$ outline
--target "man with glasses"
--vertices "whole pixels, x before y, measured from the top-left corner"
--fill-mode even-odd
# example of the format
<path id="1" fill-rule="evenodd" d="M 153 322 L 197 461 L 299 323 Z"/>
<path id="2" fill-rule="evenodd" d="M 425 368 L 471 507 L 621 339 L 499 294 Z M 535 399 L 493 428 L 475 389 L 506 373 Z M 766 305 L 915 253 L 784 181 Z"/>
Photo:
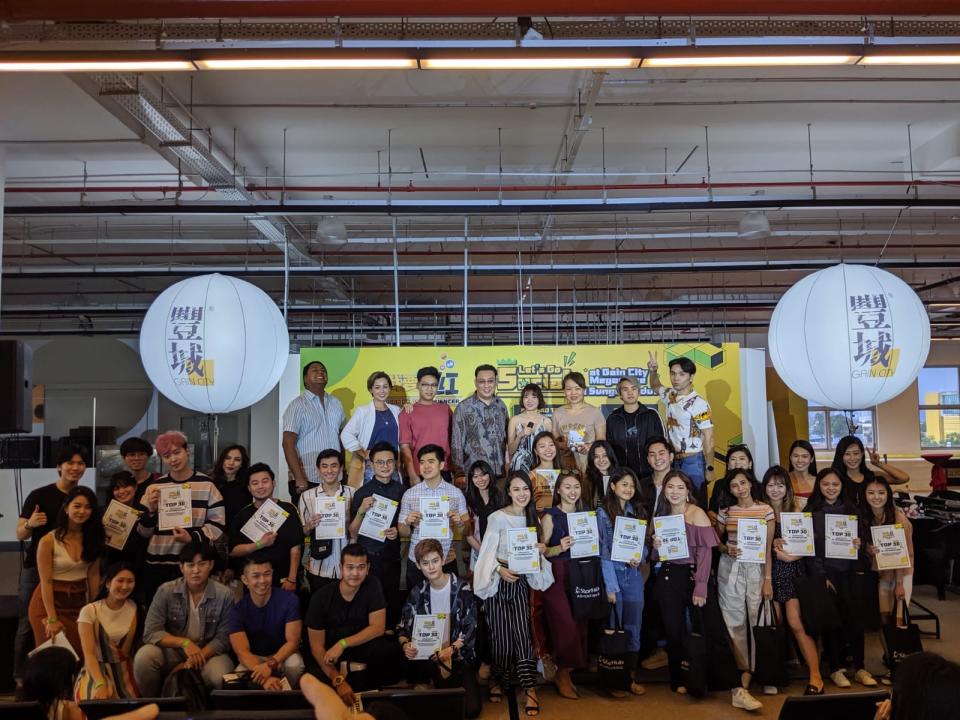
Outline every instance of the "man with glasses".
<path id="1" fill-rule="evenodd" d="M 393 478 L 397 458 L 395 449 L 389 442 L 381 442 L 372 446 L 369 453 L 374 472 L 374 479 L 360 487 L 354 495 L 351 506 L 351 521 L 348 534 L 367 550 L 370 567 L 369 574 L 379 579 L 385 596 L 388 628 L 393 628 L 399 620 L 403 599 L 400 592 L 401 569 L 400 564 L 400 541 L 398 531 L 399 504 L 404 491 L 403 484 Z M 394 503 L 388 511 L 393 511 L 393 519 L 382 540 L 358 534 L 367 512 L 371 510 L 379 497 Z"/>
<path id="2" fill-rule="evenodd" d="M 450 433 L 452 412 L 449 406 L 445 403 L 435 401 L 440 381 L 440 372 L 436 367 L 428 366 L 420 369 L 417 374 L 417 386 L 419 397 L 416 403 L 406 406 L 399 419 L 399 433 L 400 451 L 408 483 L 411 487 L 421 481 L 419 463 L 417 455 L 422 447 L 433 444 L 442 448 L 448 456 L 450 452 Z"/>
<path id="3" fill-rule="evenodd" d="M 491 365 L 485 364 L 477 367 L 475 371 L 475 393 L 461 402 L 454 413 L 451 446 L 453 463 L 458 474 L 462 475 L 477 461 L 482 460 L 488 463 L 496 477 L 504 477 L 506 432 L 509 417 L 506 405 L 496 396 L 497 384 L 497 369 Z"/>

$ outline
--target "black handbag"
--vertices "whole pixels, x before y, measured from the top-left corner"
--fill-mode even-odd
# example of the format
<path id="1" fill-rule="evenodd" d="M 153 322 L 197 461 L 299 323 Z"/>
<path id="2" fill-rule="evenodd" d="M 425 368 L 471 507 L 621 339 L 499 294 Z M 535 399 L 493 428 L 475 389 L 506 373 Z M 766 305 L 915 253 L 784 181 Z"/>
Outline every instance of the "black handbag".
<path id="1" fill-rule="evenodd" d="M 881 629 L 881 637 L 885 650 L 888 663 L 891 671 L 895 671 L 897 664 L 910 655 L 918 653 L 923 651 L 920 629 L 917 625 L 911 622 L 908 608 L 904 599 L 895 601 L 889 621 Z M 898 626 L 897 621 L 898 611 L 902 607 L 904 626 Z"/>
<path id="2" fill-rule="evenodd" d="M 770 600 L 762 600 L 758 613 L 757 622 L 752 629 L 754 648 L 754 666 L 753 679 L 761 685 L 782 687 L 788 685 L 790 680 L 787 665 L 787 635 L 785 626 L 778 622 Z"/>
<path id="3" fill-rule="evenodd" d="M 825 632 L 840 627 L 841 619 L 837 602 L 836 594 L 827 587 L 827 578 L 822 575 L 802 575 L 794 578 L 794 586 L 800 606 L 802 619 L 806 632 L 813 637 Z"/>
<path id="4" fill-rule="evenodd" d="M 707 667 L 707 650 L 708 642 L 702 610 L 697 606 L 689 610 L 689 631 L 686 635 L 683 642 L 683 656 L 681 662 L 682 685 L 686 688 L 690 697 L 701 698 L 706 696 L 708 690 Z"/>
<path id="5" fill-rule="evenodd" d="M 629 690 L 631 682 L 631 669 L 628 665 L 628 638 L 622 623 L 622 618 L 615 605 L 611 607 L 608 605 L 612 620 L 608 620 L 608 626 L 604 628 L 600 636 L 600 650 L 597 661 L 597 674 L 601 685 L 608 690 Z"/>
<path id="6" fill-rule="evenodd" d="M 591 557 L 569 560 L 567 567 L 567 591 L 572 613 L 575 619 L 579 620 L 602 619 L 607 615 L 609 608 L 602 576 L 602 571 L 599 558 Z"/>
<path id="7" fill-rule="evenodd" d="M 882 626 L 879 608 L 879 597 L 878 574 L 870 569 L 862 572 L 852 572 L 849 577 L 851 598 L 854 605 L 853 610 L 859 618 L 865 630 L 874 631 L 879 630 Z"/>

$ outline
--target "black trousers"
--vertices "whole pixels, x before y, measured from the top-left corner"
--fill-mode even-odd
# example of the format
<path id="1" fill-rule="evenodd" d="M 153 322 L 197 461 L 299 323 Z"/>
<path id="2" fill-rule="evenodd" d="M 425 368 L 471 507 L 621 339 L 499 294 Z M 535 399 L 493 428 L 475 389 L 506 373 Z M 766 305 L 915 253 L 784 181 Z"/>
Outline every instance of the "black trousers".
<path id="1" fill-rule="evenodd" d="M 344 650 L 340 657 L 340 662 L 361 663 L 367 667 L 363 670 L 348 671 L 347 681 L 352 688 L 357 691 L 377 690 L 399 681 L 402 654 L 397 643 L 392 636 L 381 636 L 363 644 L 350 647 Z M 311 655 L 307 670 L 322 680 L 330 682 L 324 672 L 319 672 L 318 660 Z"/>
<path id="2" fill-rule="evenodd" d="M 455 659 L 451 665 L 452 673 L 444 679 L 438 664 L 431 660 L 416 660 L 412 661 L 404 658 L 405 672 L 405 679 L 412 684 L 429 684 L 438 689 L 463 687 L 465 691 L 464 703 L 464 713 L 466 718 L 475 718 L 480 714 L 482 703 L 475 668 L 461 660 Z"/>
<path id="3" fill-rule="evenodd" d="M 639 658 L 648 658 L 656 649 L 659 641 L 665 637 L 656 591 L 657 574 L 659 569 L 651 566 L 651 570 L 644 587 L 644 603 L 641 628 L 641 643 L 639 653 Z"/>
<path id="4" fill-rule="evenodd" d="M 370 564 L 370 575 L 377 577 L 380 581 L 386 599 L 386 628 L 391 631 L 399 621 L 402 608 L 406 595 L 400 590 L 401 574 L 400 557 L 393 558 L 370 554 L 369 558 Z"/>
<path id="5" fill-rule="evenodd" d="M 822 637 L 826 656 L 831 674 L 845 666 L 845 646 L 849 648 L 855 671 L 864 667 L 864 639 L 865 633 L 862 614 L 858 609 L 856 600 L 854 596 L 852 582 L 853 571 L 842 571 L 827 567 L 826 572 L 827 578 L 837 591 L 837 600 L 842 621 L 841 627 L 824 633 Z"/>

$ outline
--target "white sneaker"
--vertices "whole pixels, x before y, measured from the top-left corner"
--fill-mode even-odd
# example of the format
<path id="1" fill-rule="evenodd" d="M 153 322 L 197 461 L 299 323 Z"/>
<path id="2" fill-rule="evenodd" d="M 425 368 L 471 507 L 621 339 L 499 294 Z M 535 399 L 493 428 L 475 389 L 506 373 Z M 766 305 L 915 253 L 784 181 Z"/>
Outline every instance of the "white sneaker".
<path id="1" fill-rule="evenodd" d="M 766 695 L 778 695 L 778 687 L 770 685 L 764 685 L 763 688 L 763 693 Z"/>
<path id="2" fill-rule="evenodd" d="M 732 706 L 750 711 L 760 710 L 763 704 L 758 701 L 749 693 L 747 689 L 741 687 L 733 690 L 732 695 Z"/>
<path id="3" fill-rule="evenodd" d="M 648 670 L 654 670 L 667 667 L 669 661 L 666 653 L 663 648 L 658 648 L 655 652 L 640 663 L 642 668 Z"/>
<path id="4" fill-rule="evenodd" d="M 860 669 L 855 672 L 854 678 L 857 682 L 867 687 L 876 687 L 878 684 L 876 680 L 869 672 L 864 669 Z"/>
<path id="5" fill-rule="evenodd" d="M 851 687 L 851 684 L 842 669 L 831 674 L 830 677 L 831 681 L 839 688 L 847 688 Z"/>

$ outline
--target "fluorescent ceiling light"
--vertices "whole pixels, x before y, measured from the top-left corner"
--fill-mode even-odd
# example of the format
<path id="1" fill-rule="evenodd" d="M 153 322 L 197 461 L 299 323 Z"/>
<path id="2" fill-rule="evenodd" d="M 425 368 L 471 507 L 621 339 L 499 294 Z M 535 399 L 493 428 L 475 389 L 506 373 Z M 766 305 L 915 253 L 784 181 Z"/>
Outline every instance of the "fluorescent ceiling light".
<path id="1" fill-rule="evenodd" d="M 417 69 L 416 59 L 402 58 L 325 57 L 323 58 L 251 58 L 229 59 L 204 59 L 195 61 L 199 68 L 209 70 L 295 70 L 318 69 L 348 69 L 373 70 L 396 69 Z"/>
<path id="2" fill-rule="evenodd" d="M 643 58 L 642 67 L 729 67 L 752 66 L 791 66 L 814 65 L 840 65 L 853 63 L 857 58 L 851 55 L 781 55 L 751 56 L 712 56 L 666 57 Z"/>
<path id="3" fill-rule="evenodd" d="M 960 64 L 960 54 L 947 55 L 865 55 L 858 64 L 887 65 L 913 65 Z"/>
<path id="4" fill-rule="evenodd" d="M 106 71 L 129 72 L 171 71 L 187 71 L 194 70 L 193 63 L 185 61 L 35 61 L 26 61 L 22 62 L 0 62 L 0 72 L 95 72 Z"/>
<path id="5" fill-rule="evenodd" d="M 617 69 L 636 68 L 640 62 L 637 58 L 623 57 L 606 58 L 585 56 L 583 57 L 507 57 L 497 58 L 493 57 L 481 58 L 465 57 L 435 58 L 421 59 L 420 64 L 423 69 L 436 70 L 547 70 L 570 69 Z"/>

